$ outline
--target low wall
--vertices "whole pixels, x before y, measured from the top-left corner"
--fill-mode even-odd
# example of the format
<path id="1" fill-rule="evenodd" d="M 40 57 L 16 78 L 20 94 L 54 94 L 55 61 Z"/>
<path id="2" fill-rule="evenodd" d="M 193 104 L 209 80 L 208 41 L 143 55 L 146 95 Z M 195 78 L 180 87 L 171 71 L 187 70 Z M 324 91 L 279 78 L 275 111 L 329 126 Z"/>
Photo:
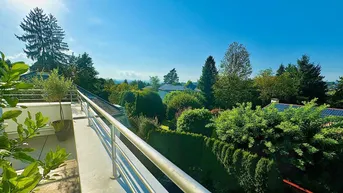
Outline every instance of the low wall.
<path id="1" fill-rule="evenodd" d="M 52 126 L 51 127 L 51 122 L 58 120 L 60 120 L 60 107 L 58 102 L 54 102 L 50 103 L 46 102 L 41 102 L 37 103 L 18 103 L 18 106 L 22 105 L 27 107 L 26 109 L 20 108 L 21 111 L 22 109 L 22 113 L 17 119 L 19 123 L 24 123 L 25 120 L 28 115 L 27 110 L 31 113 L 33 119 L 35 119 L 35 114 L 39 112 L 41 112 L 42 113 L 44 117 L 49 117 L 49 124 L 45 127 L 40 129 L 40 135 L 49 135 L 54 134 L 54 130 Z M 5 122 L 6 126 L 5 130 L 10 136 L 12 138 L 17 136 L 17 125 L 14 121 L 10 120 L 6 120 Z M 72 120 L 72 116 L 71 103 L 69 102 L 63 102 L 62 105 L 65 120 L 66 119 Z M 3 113 L 10 110 L 19 109 L 16 107 L 14 108 L 4 108 L 2 109 L 2 113 Z"/>

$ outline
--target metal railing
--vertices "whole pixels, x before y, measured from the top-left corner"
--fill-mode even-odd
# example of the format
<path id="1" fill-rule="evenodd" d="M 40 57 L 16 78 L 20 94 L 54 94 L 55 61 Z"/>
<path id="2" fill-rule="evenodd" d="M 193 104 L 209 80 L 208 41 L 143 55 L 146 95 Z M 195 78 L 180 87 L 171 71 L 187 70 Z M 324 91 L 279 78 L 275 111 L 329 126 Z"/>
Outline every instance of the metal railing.
<path id="1" fill-rule="evenodd" d="M 108 121 L 112 125 L 110 126 L 111 132 L 111 143 L 112 153 L 111 157 L 112 161 L 113 177 L 115 179 L 119 177 L 117 170 L 123 170 L 118 166 L 116 149 L 119 148 L 116 142 L 116 138 L 115 134 L 116 130 L 120 132 L 123 135 L 140 151 L 157 167 L 172 181 L 183 191 L 188 193 L 209 193 L 209 191 L 199 183 L 170 161 L 139 137 L 121 123 L 100 107 L 94 102 L 78 90 L 78 97 L 81 103 L 85 102 L 86 109 L 84 109 L 87 115 L 89 123 L 91 122 L 90 111 L 91 107 L 95 111 L 96 111 Z M 138 176 L 146 186 L 149 192 L 153 192 L 153 190 L 150 186 L 139 174 L 139 172 L 134 170 Z M 124 178 L 127 177 L 123 175 Z M 119 172 L 122 173 L 123 171 Z"/>
<path id="2" fill-rule="evenodd" d="M 44 90 L 42 89 L 22 89 L 24 90 L 19 90 L 13 91 L 10 93 L 4 93 L 3 96 L 6 97 L 13 97 L 18 98 L 19 102 L 43 102 L 47 101 L 44 98 Z M 61 100 L 64 102 L 73 102 L 77 101 L 77 94 L 76 90 L 69 90 L 65 97 Z"/>

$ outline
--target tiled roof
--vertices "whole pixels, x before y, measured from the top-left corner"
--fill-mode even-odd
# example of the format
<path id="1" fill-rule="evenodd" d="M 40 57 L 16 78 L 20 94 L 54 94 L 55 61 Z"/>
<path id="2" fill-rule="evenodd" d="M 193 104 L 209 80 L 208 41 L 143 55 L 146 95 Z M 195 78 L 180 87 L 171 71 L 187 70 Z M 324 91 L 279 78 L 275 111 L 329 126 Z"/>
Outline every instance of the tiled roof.
<path id="1" fill-rule="evenodd" d="M 322 111 L 322 116 L 343 116 L 343 109 L 331 108 L 327 108 Z M 292 107 L 293 108 L 298 108 L 302 106 L 302 105 L 287 104 L 283 103 L 276 103 L 275 106 L 279 111 L 283 111 L 288 108 Z"/>
<path id="2" fill-rule="evenodd" d="M 166 91 L 181 91 L 185 90 L 184 86 L 180 85 L 165 84 L 163 85 L 159 88 L 159 90 Z"/>

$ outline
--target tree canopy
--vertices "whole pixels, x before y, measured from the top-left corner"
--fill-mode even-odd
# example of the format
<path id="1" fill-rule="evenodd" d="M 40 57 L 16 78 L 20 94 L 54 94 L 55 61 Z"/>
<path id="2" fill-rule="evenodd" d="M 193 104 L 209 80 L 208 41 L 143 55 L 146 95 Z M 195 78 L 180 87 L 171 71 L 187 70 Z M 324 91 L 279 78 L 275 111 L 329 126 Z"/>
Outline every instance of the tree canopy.
<path id="1" fill-rule="evenodd" d="M 158 90 L 160 86 L 160 78 L 159 80 L 158 76 L 151 76 L 150 79 L 150 83 L 152 87 L 152 88 L 154 91 L 158 91 Z"/>
<path id="2" fill-rule="evenodd" d="M 327 86 L 323 79 L 325 78 L 321 74 L 321 69 L 320 65 L 314 65 L 316 64 L 310 62 L 310 57 L 306 55 L 304 55 L 297 61 L 298 65 L 298 70 L 300 77 L 300 94 L 299 92 L 302 101 L 308 101 L 312 99 L 317 98 L 319 103 L 323 103 L 327 100 L 326 99 Z"/>
<path id="3" fill-rule="evenodd" d="M 164 76 L 164 83 L 167 84 L 175 84 L 179 83 L 179 78 L 178 76 L 175 68 L 173 68 L 169 73 Z"/>
<path id="4" fill-rule="evenodd" d="M 15 35 L 18 39 L 26 43 L 24 51 L 26 53 L 27 57 L 35 61 L 35 63 L 31 68 L 34 70 L 45 70 L 49 71 L 62 65 L 66 63 L 67 59 L 67 56 L 64 51 L 68 51 L 68 45 L 63 41 L 65 34 L 64 30 L 58 25 L 57 20 L 53 15 L 46 15 L 43 11 L 43 9 L 38 8 L 34 8 L 23 20 L 20 25 L 21 29 L 25 32 L 23 35 Z"/>
<path id="5" fill-rule="evenodd" d="M 252 69 L 249 56 L 251 56 L 250 55 L 245 46 L 236 42 L 232 42 L 229 46 L 221 62 L 221 68 L 223 69 L 223 73 L 226 74 L 234 75 L 242 79 L 248 79 L 252 72 Z"/>
<path id="6" fill-rule="evenodd" d="M 206 107 L 209 108 L 210 108 L 214 106 L 214 101 L 213 86 L 215 83 L 217 79 L 218 73 L 215 63 L 214 58 L 211 56 L 209 56 L 206 60 L 204 65 L 202 69 L 202 73 L 200 78 L 199 81 L 198 88 L 203 92 L 205 97 L 206 97 Z"/>

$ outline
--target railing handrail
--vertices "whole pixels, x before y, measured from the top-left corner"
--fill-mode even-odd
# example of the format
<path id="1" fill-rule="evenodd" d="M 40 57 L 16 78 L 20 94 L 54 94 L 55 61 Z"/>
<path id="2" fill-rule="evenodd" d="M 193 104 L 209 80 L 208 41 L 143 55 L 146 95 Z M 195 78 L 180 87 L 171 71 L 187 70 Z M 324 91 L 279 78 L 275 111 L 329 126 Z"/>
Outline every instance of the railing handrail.
<path id="1" fill-rule="evenodd" d="M 105 103 L 109 105 L 114 108 L 119 110 L 119 108 L 113 104 L 106 100 L 100 97 L 99 97 L 95 94 L 87 90 L 80 86 L 75 84 L 75 85 L 77 89 L 78 92 L 80 88 L 82 91 L 83 89 L 83 91 L 95 96 L 96 96 L 97 99 L 100 100 Z"/>
<path id="2" fill-rule="evenodd" d="M 181 190 L 185 192 L 196 193 L 209 193 L 209 191 L 199 183 L 170 161 L 161 154 L 147 143 L 122 124 L 101 108 L 90 99 L 77 89 L 78 94 L 91 106 L 95 109 L 106 119 L 114 126 L 118 129 L 118 131 L 122 134 L 137 148 L 156 166 L 178 186 Z"/>

